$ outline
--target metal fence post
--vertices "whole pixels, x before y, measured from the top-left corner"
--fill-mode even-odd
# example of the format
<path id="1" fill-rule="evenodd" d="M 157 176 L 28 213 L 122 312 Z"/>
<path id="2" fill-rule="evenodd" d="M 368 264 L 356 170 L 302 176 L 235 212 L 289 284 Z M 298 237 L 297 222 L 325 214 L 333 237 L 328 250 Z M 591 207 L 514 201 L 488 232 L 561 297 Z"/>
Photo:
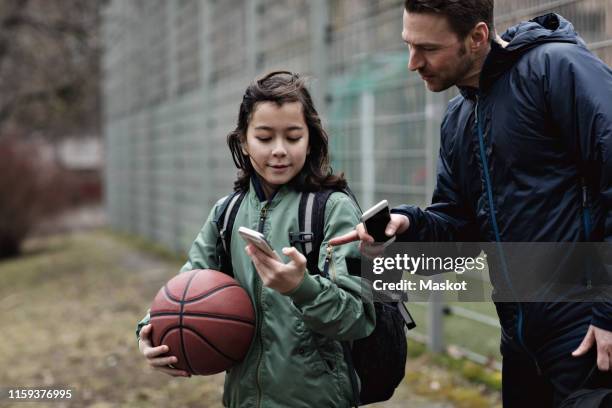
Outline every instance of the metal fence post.
<path id="1" fill-rule="evenodd" d="M 259 11 L 259 0 L 247 0 L 245 5 L 246 9 L 245 11 L 246 15 L 246 38 L 247 46 L 246 50 L 247 56 L 247 63 L 248 67 L 247 71 L 250 78 L 254 78 L 257 73 L 258 67 L 258 38 L 257 21 L 260 17 L 258 13 Z"/>
<path id="2" fill-rule="evenodd" d="M 321 115 L 327 115 L 326 97 L 327 93 L 327 55 L 328 37 L 327 35 L 329 24 L 328 2 L 325 0 L 311 0 L 310 5 L 311 35 L 310 34 L 311 44 L 311 51 L 312 69 L 315 80 L 312 86 L 314 103 Z"/>
<path id="3" fill-rule="evenodd" d="M 432 197 L 436 179 L 436 155 L 434 149 L 438 144 L 440 119 L 439 115 L 441 99 L 437 95 L 427 90 L 425 111 L 426 121 L 426 135 L 425 139 L 426 157 L 426 197 Z M 430 299 L 428 314 L 428 345 L 431 351 L 438 353 L 443 351 L 444 344 L 443 316 L 442 312 L 444 305 L 441 294 L 434 290 Z"/>
<path id="4" fill-rule="evenodd" d="M 364 208 L 370 208 L 374 203 L 374 197 L 376 177 L 376 172 L 374 156 L 374 122 L 375 114 L 374 95 L 371 90 L 366 90 L 361 95 L 360 127 L 361 147 L 360 151 L 361 161 L 361 185 L 363 197 L 363 202 Z"/>

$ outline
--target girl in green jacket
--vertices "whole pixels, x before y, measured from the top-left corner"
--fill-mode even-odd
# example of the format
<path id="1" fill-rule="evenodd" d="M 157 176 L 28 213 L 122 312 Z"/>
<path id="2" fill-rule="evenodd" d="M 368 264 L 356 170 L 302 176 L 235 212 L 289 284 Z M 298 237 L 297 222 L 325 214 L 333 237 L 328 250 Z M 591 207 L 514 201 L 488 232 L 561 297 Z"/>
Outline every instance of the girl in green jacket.
<path id="1" fill-rule="evenodd" d="M 376 325 L 373 303 L 364 300 L 360 278 L 348 275 L 346 260 L 360 258 L 356 244 L 345 245 L 334 250 L 330 278 L 308 272 L 304 255 L 289 243 L 289 232 L 299 231 L 298 215 L 301 192 L 345 188 L 346 182 L 342 174 L 334 176 L 329 165 L 328 138 L 302 78 L 297 74 L 282 71 L 269 74 L 247 87 L 240 107 L 237 126 L 227 137 L 233 159 L 239 169 L 234 189 L 245 193 L 234 222 L 231 241 L 232 267 L 235 278 L 251 297 L 256 313 L 256 332 L 250 348 L 244 360 L 227 371 L 222 402 L 229 407 L 349 407 L 354 403 L 349 373 L 340 342 L 368 336 Z M 323 270 L 327 243 L 332 237 L 348 233 L 359 221 L 360 213 L 351 199 L 343 192 L 333 192 L 326 203 L 324 237 L 320 252 L 319 269 Z M 196 269 L 220 269 L 216 250 L 219 234 L 214 221 L 223 198 L 213 208 L 189 252 L 189 257 L 181 272 Z M 149 316 L 139 323 L 139 349 L 153 368 L 173 376 L 190 376 L 185 372 L 169 366 L 178 360 L 166 346 L 151 347 Z M 280 262 L 244 241 L 236 232 L 241 225 L 263 233 L 273 248 L 282 248 Z"/>

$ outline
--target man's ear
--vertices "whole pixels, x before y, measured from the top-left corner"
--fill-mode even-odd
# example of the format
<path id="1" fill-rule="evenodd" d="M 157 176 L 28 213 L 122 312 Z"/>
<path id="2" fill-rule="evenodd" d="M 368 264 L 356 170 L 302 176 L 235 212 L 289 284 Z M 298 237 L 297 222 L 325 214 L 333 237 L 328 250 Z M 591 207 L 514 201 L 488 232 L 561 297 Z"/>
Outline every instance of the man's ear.
<path id="1" fill-rule="evenodd" d="M 487 45 L 489 42 L 489 30 L 487 24 L 484 22 L 479 22 L 472 30 L 469 35 L 470 39 L 470 43 L 469 45 L 472 51 L 476 51 Z"/>

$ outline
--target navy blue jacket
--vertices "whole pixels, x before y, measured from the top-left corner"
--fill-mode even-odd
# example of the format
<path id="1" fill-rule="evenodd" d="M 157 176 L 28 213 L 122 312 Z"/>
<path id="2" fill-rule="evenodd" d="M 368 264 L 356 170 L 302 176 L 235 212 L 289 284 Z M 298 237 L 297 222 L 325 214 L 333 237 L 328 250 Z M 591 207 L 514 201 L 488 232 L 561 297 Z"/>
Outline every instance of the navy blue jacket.
<path id="1" fill-rule="evenodd" d="M 424 210 L 411 206 L 402 206 L 391 211 L 409 216 L 411 227 L 399 240 L 409 241 L 552 242 L 603 241 L 612 243 L 612 69 L 589 52 L 568 21 L 556 14 L 548 14 L 510 28 L 501 37 L 510 44 L 504 49 L 494 42 L 482 68 L 479 89 L 461 88 L 461 95 L 451 100 L 441 126 L 441 144 L 438 163 L 437 182 L 431 205 Z M 592 325 L 612 331 L 612 302 L 593 303 Z M 588 201 L 583 204 L 581 177 L 587 181 Z M 481 142 L 475 117 L 476 110 L 482 133 Z"/>

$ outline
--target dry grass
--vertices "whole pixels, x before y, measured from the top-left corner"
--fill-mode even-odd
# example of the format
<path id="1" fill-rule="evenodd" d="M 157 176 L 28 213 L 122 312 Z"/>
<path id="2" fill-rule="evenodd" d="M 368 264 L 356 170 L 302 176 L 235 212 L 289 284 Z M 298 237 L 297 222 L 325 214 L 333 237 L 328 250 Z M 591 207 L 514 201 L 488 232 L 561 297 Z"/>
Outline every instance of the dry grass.
<path id="1" fill-rule="evenodd" d="M 68 386 L 74 390 L 75 400 L 64 405 L 71 407 L 95 406 L 156 407 L 172 406 L 183 407 L 219 407 L 222 390 L 222 376 L 205 378 L 175 379 L 153 372 L 147 368 L 137 351 L 134 329 L 137 321 L 159 287 L 178 270 L 179 265 L 134 250 L 122 240 L 117 240 L 104 233 L 57 237 L 47 240 L 29 242 L 25 256 L 17 260 L 0 263 L 0 302 L 5 327 L 3 340 L 0 344 L 0 366 L 7 368 L 0 372 L 0 384 L 7 386 Z M 58 403 L 48 403 L 49 406 L 58 407 Z"/>
<path id="2" fill-rule="evenodd" d="M 176 260 L 145 249 L 142 244 L 105 232 L 98 232 L 59 236 L 27 242 L 24 257 L 0 263 L 0 307 L 3 317 L 3 337 L 0 343 L 0 382 L 1 386 L 62 386 L 72 388 L 75 398 L 67 402 L 37 403 L 35 407 L 220 407 L 223 375 L 175 379 L 149 370 L 138 352 L 134 331 L 136 323 L 161 285 L 176 273 L 181 264 Z M 498 402 L 498 395 L 433 365 L 426 357 L 410 360 L 406 383 L 392 400 L 376 407 L 397 407 L 409 405 L 415 407 L 479 407 L 492 406 Z M 33 404 L 14 403 L 15 408 Z M 10 406 L 6 401 L 0 401 L 0 406 Z"/>

